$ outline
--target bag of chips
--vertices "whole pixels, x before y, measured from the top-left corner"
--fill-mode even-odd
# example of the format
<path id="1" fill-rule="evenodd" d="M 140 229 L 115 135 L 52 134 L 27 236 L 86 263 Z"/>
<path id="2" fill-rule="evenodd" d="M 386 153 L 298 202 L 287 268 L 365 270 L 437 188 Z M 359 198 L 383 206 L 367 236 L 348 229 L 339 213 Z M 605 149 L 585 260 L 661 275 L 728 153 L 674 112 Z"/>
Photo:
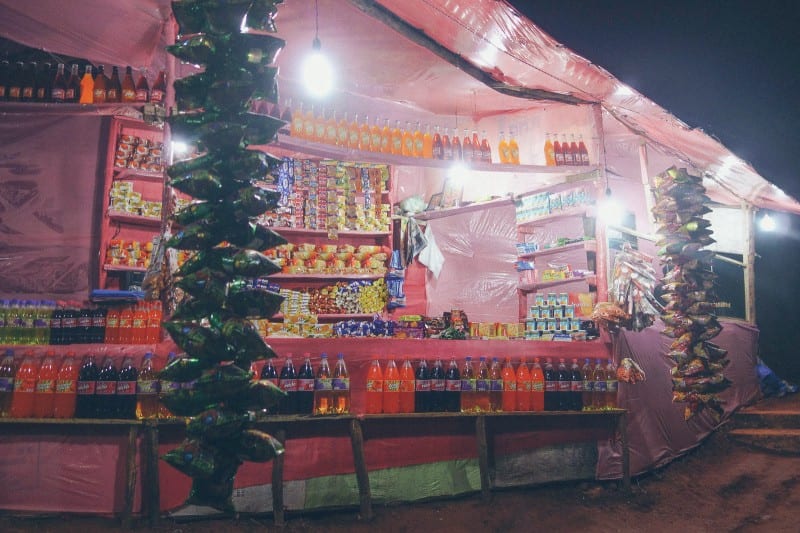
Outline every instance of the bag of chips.
<path id="1" fill-rule="evenodd" d="M 213 441 L 235 437 L 240 434 L 244 424 L 251 418 L 247 415 L 222 408 L 213 408 L 202 412 L 193 417 L 187 422 L 186 433 L 190 438 L 201 438 L 209 441 Z"/>

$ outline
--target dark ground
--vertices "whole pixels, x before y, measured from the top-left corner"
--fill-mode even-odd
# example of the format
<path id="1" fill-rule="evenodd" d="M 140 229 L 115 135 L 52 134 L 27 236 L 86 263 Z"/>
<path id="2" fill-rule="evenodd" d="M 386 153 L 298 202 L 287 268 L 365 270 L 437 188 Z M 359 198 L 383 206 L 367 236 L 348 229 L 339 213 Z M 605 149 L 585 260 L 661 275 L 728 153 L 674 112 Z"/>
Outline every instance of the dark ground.
<path id="1" fill-rule="evenodd" d="M 335 532 L 368 531 L 424 532 L 489 531 L 503 532 L 558 531 L 624 532 L 632 531 L 665 532 L 800 532 L 800 457 L 757 452 L 730 442 L 725 425 L 694 451 L 662 468 L 635 479 L 631 493 L 621 491 L 616 482 L 589 482 L 560 484 L 494 492 L 490 502 L 482 502 L 478 494 L 460 499 L 392 506 L 374 505 L 375 519 L 367 524 L 359 520 L 356 509 L 322 513 L 288 513 L 286 527 L 275 528 L 269 516 L 178 523 L 164 518 L 156 529 L 134 523 L 135 531 L 226 533 L 274 530 L 287 532 L 312 531 Z M 7 533 L 29 532 L 86 533 L 120 530 L 118 520 L 92 517 L 21 517 L 0 514 L 0 531 Z M 800 408 L 800 393 L 784 397 L 762 401 L 758 407 Z"/>

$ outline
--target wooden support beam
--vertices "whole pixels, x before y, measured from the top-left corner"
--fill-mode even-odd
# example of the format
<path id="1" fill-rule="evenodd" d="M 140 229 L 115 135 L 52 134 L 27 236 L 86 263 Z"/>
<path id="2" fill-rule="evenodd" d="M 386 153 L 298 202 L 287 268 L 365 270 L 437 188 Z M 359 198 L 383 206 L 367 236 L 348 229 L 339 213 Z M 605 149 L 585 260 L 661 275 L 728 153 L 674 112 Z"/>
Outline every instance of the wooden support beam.
<path id="1" fill-rule="evenodd" d="M 151 527 L 157 527 L 160 516 L 160 478 L 158 469 L 159 463 L 159 455 L 158 451 L 159 441 L 157 425 L 157 420 L 150 420 L 145 423 L 145 446 L 146 451 L 142 459 L 146 466 L 144 470 L 146 476 L 143 476 L 142 488 L 144 492 L 142 500 L 147 509 L 148 522 Z"/>
<path id="2" fill-rule="evenodd" d="M 126 453 L 125 474 L 126 478 L 125 499 L 121 522 L 124 529 L 129 529 L 131 526 L 131 517 L 135 493 L 136 479 L 136 463 L 137 447 L 138 425 L 131 424 L 128 429 L 128 439 Z"/>
<path id="3" fill-rule="evenodd" d="M 272 462 L 272 495 L 273 517 L 275 525 L 280 527 L 285 526 L 283 492 L 283 470 L 285 453 L 275 457 Z M 286 446 L 286 431 L 283 429 L 277 429 L 273 435 L 282 445 Z"/>
<path id="4" fill-rule="evenodd" d="M 595 237 L 597 245 L 596 262 L 597 298 L 598 302 L 608 302 L 608 275 L 610 271 L 610 255 L 608 249 L 608 243 L 606 222 L 597 217 L 595 227 Z M 598 203 L 605 198 L 607 182 L 606 157 L 602 118 L 602 107 L 598 104 L 594 104 L 592 108 L 594 125 L 594 129 L 598 139 L 597 153 L 600 176 L 596 183 L 596 195 Z"/>
<path id="5" fill-rule="evenodd" d="M 755 325 L 756 321 L 755 288 L 755 216 L 756 210 L 749 204 L 743 205 L 744 217 L 744 251 L 743 255 L 744 269 L 744 287 L 745 309 L 745 318 L 748 323 Z"/>
<path id="6" fill-rule="evenodd" d="M 352 449 L 356 476 L 358 486 L 359 494 L 361 518 L 365 521 L 370 521 L 373 517 L 371 503 L 371 492 L 367 467 L 365 461 L 363 441 L 363 432 L 360 420 L 354 418 L 351 422 L 350 428 Z"/>
<path id="7" fill-rule="evenodd" d="M 475 421 L 477 448 L 479 466 L 481 490 L 481 495 L 483 500 L 489 500 L 491 497 L 491 485 L 489 473 L 489 461 L 488 456 L 489 452 L 488 448 L 486 422 L 486 417 L 482 415 L 478 415 Z"/>

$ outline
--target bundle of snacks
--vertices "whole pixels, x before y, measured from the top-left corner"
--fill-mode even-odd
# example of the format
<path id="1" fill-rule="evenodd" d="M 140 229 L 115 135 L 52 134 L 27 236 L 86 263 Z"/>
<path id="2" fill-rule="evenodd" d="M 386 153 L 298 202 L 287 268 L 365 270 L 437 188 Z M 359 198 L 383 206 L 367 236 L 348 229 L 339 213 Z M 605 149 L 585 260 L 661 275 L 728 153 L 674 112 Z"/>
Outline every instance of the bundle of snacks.
<path id="1" fill-rule="evenodd" d="M 652 265 L 653 258 L 633 249 L 627 243 L 615 258 L 612 284 L 609 290 L 611 299 L 627 317 L 623 325 L 630 330 L 639 331 L 653 324 L 655 316 L 661 313 L 662 307 L 654 295 L 654 291 L 657 284 L 656 275 Z"/>
<path id="2" fill-rule="evenodd" d="M 655 178 L 656 204 L 653 211 L 659 225 L 659 255 L 671 270 L 663 279 L 663 299 L 667 302 L 662 313 L 662 319 L 667 326 L 663 333 L 674 339 L 668 355 L 676 365 L 671 371 L 673 386 L 673 401 L 686 403 L 684 416 L 687 420 L 705 407 L 711 408 L 713 414 L 720 415 L 723 410 L 717 393 L 727 388 L 731 382 L 721 373 L 729 361 L 725 358 L 727 351 L 709 341 L 720 333 L 722 327 L 714 314 L 716 296 L 714 289 L 716 275 L 711 269 L 712 252 L 702 248 L 712 243 L 710 224 L 701 217 L 710 211 L 705 204 L 709 201 L 700 177 L 689 175 L 686 170 L 672 167 Z"/>

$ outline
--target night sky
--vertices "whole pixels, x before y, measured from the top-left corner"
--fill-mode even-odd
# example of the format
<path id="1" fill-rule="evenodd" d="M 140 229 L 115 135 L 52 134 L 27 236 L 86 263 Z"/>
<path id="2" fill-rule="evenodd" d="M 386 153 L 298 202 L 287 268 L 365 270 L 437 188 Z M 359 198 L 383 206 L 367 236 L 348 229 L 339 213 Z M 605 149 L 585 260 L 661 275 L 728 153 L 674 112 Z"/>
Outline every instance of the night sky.
<path id="1" fill-rule="evenodd" d="M 531 1 L 508 0 L 514 6 L 555 39 L 582 56 L 605 69 L 688 124 L 713 135 L 738 156 L 752 164 L 761 175 L 800 200 L 800 180 L 798 160 L 800 152 L 800 2 L 783 0 L 670 1 L 590 0 Z M 800 217 L 787 217 L 784 234 L 757 235 L 757 318 L 761 333 L 761 356 L 782 377 L 800 381 L 800 359 L 797 355 L 800 331 L 796 324 L 800 292 Z"/>

